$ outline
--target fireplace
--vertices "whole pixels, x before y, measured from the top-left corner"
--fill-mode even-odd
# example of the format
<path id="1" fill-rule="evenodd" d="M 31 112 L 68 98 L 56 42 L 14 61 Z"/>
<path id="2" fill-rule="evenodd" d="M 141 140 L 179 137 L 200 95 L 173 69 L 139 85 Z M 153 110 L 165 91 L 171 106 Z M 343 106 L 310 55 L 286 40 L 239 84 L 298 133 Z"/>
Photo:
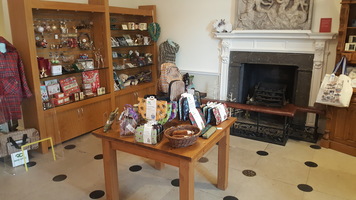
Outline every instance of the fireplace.
<path id="1" fill-rule="evenodd" d="M 315 101 L 322 77 L 325 72 L 325 67 L 328 56 L 328 40 L 333 39 L 336 34 L 330 33 L 312 33 L 311 31 L 293 30 L 245 30 L 243 31 L 235 31 L 231 33 L 217 33 L 215 37 L 221 39 L 221 56 L 220 79 L 220 99 L 225 100 L 230 96 L 235 102 L 261 105 L 261 102 L 255 102 L 256 95 L 255 93 L 256 87 L 264 86 L 262 87 L 271 86 L 271 91 L 277 88 L 284 91 L 282 104 L 290 103 L 300 106 L 312 106 Z M 275 116 L 243 111 L 236 111 L 240 121 L 244 122 L 238 129 L 243 131 L 247 134 L 256 132 L 256 128 L 271 138 L 280 140 L 280 131 L 287 131 L 285 125 L 286 119 L 279 116 Z M 293 117 L 293 124 L 299 124 L 309 126 L 313 126 L 315 122 L 315 115 L 309 114 L 298 114 Z M 256 121 L 258 118 L 261 126 L 249 126 L 250 121 Z M 272 99 L 277 95 L 268 93 Z M 279 106 L 277 105 L 265 105 L 268 106 Z"/>
<path id="2" fill-rule="evenodd" d="M 229 74 L 236 73 L 240 76 L 239 68 L 245 64 L 269 64 L 288 67 L 289 66 L 297 67 L 296 72 L 298 79 L 294 84 L 296 88 L 294 96 L 290 101 L 295 104 L 306 106 L 313 106 L 315 101 L 322 77 L 324 76 L 329 53 L 328 48 L 328 41 L 336 38 L 336 33 L 314 33 L 308 30 L 238 30 L 231 33 L 216 33 L 214 37 L 221 40 L 220 54 L 221 58 L 220 67 L 220 84 L 219 99 L 226 100 L 229 95 L 230 90 L 239 90 L 240 84 L 239 82 L 230 83 L 230 78 Z M 314 125 L 315 119 L 314 115 L 308 114 L 305 121 L 306 125 L 310 126 Z M 231 96 L 237 99 L 244 97 Z"/>
<path id="3" fill-rule="evenodd" d="M 230 61 L 228 83 L 228 94 L 231 94 L 233 98 L 236 98 L 236 103 L 246 103 L 258 105 L 278 107 L 278 105 L 269 105 L 257 102 L 255 98 L 256 94 L 255 90 L 258 85 L 264 85 L 272 87 L 285 86 L 285 93 L 282 97 L 284 101 L 281 106 L 290 103 L 300 106 L 308 106 L 312 73 L 314 54 L 290 53 L 268 52 L 255 52 L 231 51 L 230 56 Z M 306 120 L 306 114 L 300 114 L 294 118 L 296 123 L 304 124 Z M 267 98 L 265 102 L 268 102 Z"/>

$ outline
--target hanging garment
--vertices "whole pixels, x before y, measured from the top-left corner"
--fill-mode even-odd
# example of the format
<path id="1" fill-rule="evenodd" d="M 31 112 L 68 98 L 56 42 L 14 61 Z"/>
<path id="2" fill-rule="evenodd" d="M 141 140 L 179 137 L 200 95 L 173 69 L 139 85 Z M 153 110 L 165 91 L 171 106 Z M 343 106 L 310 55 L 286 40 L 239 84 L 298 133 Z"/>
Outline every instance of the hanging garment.
<path id="1" fill-rule="evenodd" d="M 24 72 L 24 67 L 19 55 L 15 47 L 5 39 L 0 36 L 0 43 L 4 43 L 6 46 L 6 52 L 4 53 L 0 52 L 0 123 L 6 122 L 10 120 L 16 120 L 21 119 L 22 115 L 21 110 L 21 102 L 23 98 L 29 98 L 32 94 L 27 84 L 26 79 Z"/>
<path id="2" fill-rule="evenodd" d="M 164 63 L 175 63 L 176 58 L 176 54 L 179 50 L 179 45 L 176 43 L 170 40 L 168 40 L 160 44 L 159 49 L 159 61 L 160 65 Z"/>

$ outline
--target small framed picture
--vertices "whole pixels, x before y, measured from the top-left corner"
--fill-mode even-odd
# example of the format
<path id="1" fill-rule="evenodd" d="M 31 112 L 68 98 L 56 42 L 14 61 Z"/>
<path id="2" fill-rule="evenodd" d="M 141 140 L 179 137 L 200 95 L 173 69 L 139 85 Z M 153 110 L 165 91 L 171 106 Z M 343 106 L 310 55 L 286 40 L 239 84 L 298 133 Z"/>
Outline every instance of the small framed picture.
<path id="1" fill-rule="evenodd" d="M 128 28 L 127 24 L 122 24 L 122 30 L 128 30 Z"/>
<path id="2" fill-rule="evenodd" d="M 356 51 L 356 43 L 345 43 L 345 51 Z"/>
<path id="3" fill-rule="evenodd" d="M 349 43 L 356 43 L 356 35 L 350 35 L 349 38 Z"/>

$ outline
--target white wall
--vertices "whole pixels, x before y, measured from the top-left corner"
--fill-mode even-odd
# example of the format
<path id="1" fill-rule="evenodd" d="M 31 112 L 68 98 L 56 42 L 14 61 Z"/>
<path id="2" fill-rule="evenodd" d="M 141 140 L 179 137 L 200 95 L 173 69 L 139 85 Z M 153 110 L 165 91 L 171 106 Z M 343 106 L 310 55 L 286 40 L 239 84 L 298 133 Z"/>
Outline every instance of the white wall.
<path id="1" fill-rule="evenodd" d="M 217 19 L 225 19 L 233 22 L 235 17 L 237 0 L 224 0 L 222 1 L 212 0 L 121 0 L 109 0 L 109 4 L 113 6 L 128 7 L 135 8 L 139 5 L 157 5 L 157 21 L 161 27 L 161 34 L 158 45 L 169 38 L 180 45 L 180 49 L 177 55 L 176 63 L 179 68 L 184 71 L 188 71 L 196 75 L 194 82 L 198 90 L 208 92 L 213 97 L 213 88 L 215 88 L 217 83 L 219 68 L 219 40 L 212 38 L 212 22 Z M 329 17 L 333 18 L 332 31 L 336 33 L 338 29 L 339 20 L 340 0 L 314 0 L 312 24 L 312 31 L 317 32 L 319 31 L 320 18 L 325 17 Z M 10 38 L 10 28 L 8 20 L 7 4 L 7 0 L 1 0 L 4 11 L 0 17 L 4 16 L 4 27 L 1 27 L 1 20 L 0 23 L 0 35 L 5 31 L 6 38 Z M 331 43 L 329 60 L 326 71 L 330 72 L 334 66 L 335 58 L 336 40 Z M 87 0 L 55 0 L 57 1 L 70 2 L 87 3 Z"/>

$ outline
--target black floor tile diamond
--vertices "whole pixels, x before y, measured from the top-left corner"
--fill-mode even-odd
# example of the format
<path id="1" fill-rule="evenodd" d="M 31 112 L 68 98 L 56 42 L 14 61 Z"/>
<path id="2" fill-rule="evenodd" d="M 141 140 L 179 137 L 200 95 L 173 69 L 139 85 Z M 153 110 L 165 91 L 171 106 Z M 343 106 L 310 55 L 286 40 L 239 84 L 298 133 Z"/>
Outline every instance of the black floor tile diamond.
<path id="1" fill-rule="evenodd" d="M 174 187 L 179 187 L 179 179 L 175 179 L 171 181 L 171 185 L 176 186 Z"/>
<path id="2" fill-rule="evenodd" d="M 310 145 L 311 148 L 316 149 L 320 149 L 322 148 L 318 145 Z"/>
<path id="3" fill-rule="evenodd" d="M 226 196 L 222 199 L 225 200 L 237 200 L 239 199 L 233 196 Z"/>
<path id="4" fill-rule="evenodd" d="M 305 164 L 306 166 L 311 167 L 315 167 L 313 168 L 317 167 L 319 167 L 317 166 L 319 165 L 314 162 L 310 161 L 306 161 Z"/>
<path id="5" fill-rule="evenodd" d="M 252 170 L 243 170 L 242 173 L 246 176 L 251 177 L 256 176 L 256 172 Z"/>
<path id="6" fill-rule="evenodd" d="M 98 160 L 103 159 L 103 154 L 99 154 L 93 157 L 95 158 L 93 159 Z"/>
<path id="7" fill-rule="evenodd" d="M 56 182 L 59 182 L 64 180 L 68 177 L 66 175 L 63 174 L 55 176 L 52 180 Z"/>
<path id="8" fill-rule="evenodd" d="M 36 165 L 37 163 L 33 161 L 31 161 L 27 163 L 27 167 L 32 167 Z"/>
<path id="9" fill-rule="evenodd" d="M 256 153 L 261 156 L 265 156 L 269 155 L 268 152 L 264 151 L 257 151 Z"/>
<path id="10" fill-rule="evenodd" d="M 104 196 L 105 194 L 105 192 L 101 190 L 96 190 L 92 192 L 91 192 L 89 196 L 91 199 L 98 199 Z"/>
<path id="11" fill-rule="evenodd" d="M 134 165 L 132 166 L 128 169 L 132 172 L 137 172 L 143 169 L 142 168 L 140 165 Z"/>
<path id="12" fill-rule="evenodd" d="M 202 163 L 206 163 L 210 160 L 209 159 L 205 157 L 201 157 L 198 161 L 198 162 Z"/>
<path id="13" fill-rule="evenodd" d="M 313 191 L 313 188 L 310 186 L 306 184 L 300 184 L 297 186 L 299 190 L 306 192 L 310 192 Z"/>
<path id="14" fill-rule="evenodd" d="M 68 150 L 70 150 L 76 148 L 76 145 L 72 145 L 74 144 L 70 145 L 66 145 L 64 148 Z"/>

